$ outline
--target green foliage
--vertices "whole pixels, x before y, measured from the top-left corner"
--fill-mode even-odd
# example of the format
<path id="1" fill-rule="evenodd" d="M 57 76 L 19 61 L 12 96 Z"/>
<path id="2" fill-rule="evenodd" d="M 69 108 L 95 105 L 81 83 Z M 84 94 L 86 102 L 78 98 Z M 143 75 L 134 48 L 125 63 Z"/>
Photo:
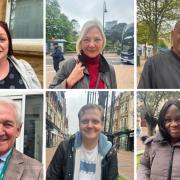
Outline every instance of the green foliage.
<path id="1" fill-rule="evenodd" d="M 147 29 L 143 32 L 146 33 L 147 33 L 146 39 L 150 38 L 150 42 L 152 42 L 153 46 L 153 52 L 156 53 L 157 49 L 157 43 L 158 39 L 162 32 L 164 26 L 165 26 L 171 21 L 180 19 L 180 1 L 178 0 L 137 0 L 137 12 L 138 22 L 142 22 L 142 21 L 146 23 Z"/>
<path id="2" fill-rule="evenodd" d="M 50 39 L 64 39 L 68 41 L 70 41 L 66 48 L 69 50 L 72 49 L 74 49 L 74 45 L 71 45 L 71 40 L 73 41 L 74 38 L 73 35 L 74 28 L 72 22 L 71 23 L 68 18 L 65 14 L 61 13 L 60 5 L 59 5 L 57 0 L 47 0 L 46 11 L 46 36 L 47 40 Z M 76 21 L 76 25 L 78 23 L 75 19 L 73 22 Z"/>
<path id="3" fill-rule="evenodd" d="M 163 39 L 158 39 L 158 40 L 157 44 L 162 47 L 164 48 L 168 48 L 167 44 L 165 43 Z"/>

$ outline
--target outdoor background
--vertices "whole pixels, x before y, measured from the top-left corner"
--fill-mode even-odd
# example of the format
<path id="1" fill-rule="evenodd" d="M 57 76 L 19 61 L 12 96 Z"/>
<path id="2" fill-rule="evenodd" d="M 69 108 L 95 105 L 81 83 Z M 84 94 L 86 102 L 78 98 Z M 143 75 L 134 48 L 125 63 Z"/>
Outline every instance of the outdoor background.
<path id="1" fill-rule="evenodd" d="M 131 24 L 131 31 L 130 33 L 132 37 L 131 48 L 134 56 L 134 1 L 132 0 L 121 1 L 121 5 L 116 6 L 119 4 L 119 0 L 98 0 L 86 0 L 82 1 L 76 0 L 47 0 L 46 15 L 46 55 L 47 74 L 46 87 L 48 87 L 54 76 L 55 72 L 52 66 L 52 57 L 48 55 L 52 52 L 52 43 L 56 41 L 62 48 L 66 60 L 76 56 L 75 48 L 75 44 L 80 32 L 80 30 L 84 23 L 88 20 L 96 18 L 102 23 L 107 39 L 107 44 L 104 53 L 104 55 L 108 62 L 114 66 L 117 80 L 118 88 L 134 88 L 134 70 L 133 66 L 126 63 L 121 63 L 121 48 L 123 33 Z"/>

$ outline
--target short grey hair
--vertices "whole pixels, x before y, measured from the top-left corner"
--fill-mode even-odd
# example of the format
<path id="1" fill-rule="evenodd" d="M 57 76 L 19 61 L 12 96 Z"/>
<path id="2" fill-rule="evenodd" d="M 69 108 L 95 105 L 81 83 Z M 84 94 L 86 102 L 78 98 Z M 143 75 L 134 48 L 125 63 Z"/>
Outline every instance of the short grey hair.
<path id="1" fill-rule="evenodd" d="M 80 120 L 82 115 L 88 110 L 91 109 L 95 109 L 99 111 L 101 115 L 101 120 L 103 123 L 104 119 L 104 108 L 103 110 L 102 106 L 95 104 L 87 104 L 82 107 L 81 108 L 79 111 L 78 116 L 79 120 Z"/>
<path id="2" fill-rule="evenodd" d="M 104 33 L 103 28 L 101 24 L 98 20 L 94 19 L 96 20 L 90 20 L 85 23 L 82 28 L 78 39 L 76 43 L 76 52 L 79 54 L 81 50 L 81 45 L 80 45 L 82 40 L 89 30 L 95 27 L 100 31 L 103 41 L 103 46 L 101 51 L 103 50 L 106 44 L 106 37 Z"/>
<path id="3" fill-rule="evenodd" d="M 15 118 L 18 127 L 21 127 L 22 123 L 22 117 L 20 108 L 16 102 L 11 99 L 7 98 L 4 98 L 0 97 L 0 105 L 6 105 L 10 106 L 11 109 L 12 107 L 15 113 L 16 119 Z"/>

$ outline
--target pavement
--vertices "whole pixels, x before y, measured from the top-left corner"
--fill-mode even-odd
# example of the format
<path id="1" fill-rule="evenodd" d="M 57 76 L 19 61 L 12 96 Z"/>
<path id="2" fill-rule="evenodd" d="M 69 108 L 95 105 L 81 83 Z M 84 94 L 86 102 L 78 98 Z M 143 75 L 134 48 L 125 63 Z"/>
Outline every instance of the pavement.
<path id="1" fill-rule="evenodd" d="M 134 153 L 130 151 L 120 150 L 119 149 L 117 154 L 118 158 L 118 167 L 119 175 L 124 177 L 127 180 L 133 180 L 134 178 Z M 48 148 L 46 148 L 46 170 L 48 166 L 57 148 L 57 145 L 56 147 Z"/>
<path id="2" fill-rule="evenodd" d="M 118 153 L 118 167 L 119 175 L 124 177 L 127 180 L 134 180 L 134 152 L 122 150 L 119 150 Z"/>
<path id="3" fill-rule="evenodd" d="M 104 54 L 104 55 L 109 63 L 113 65 L 115 69 L 115 71 L 117 82 L 118 89 L 133 89 L 134 87 L 134 66 L 132 65 L 124 64 L 120 62 L 120 56 L 114 53 L 107 53 L 109 54 Z M 55 72 L 52 65 L 52 57 L 48 55 L 46 57 L 46 87 L 48 88 L 50 83 L 52 82 L 54 75 L 55 77 Z M 73 57 L 76 57 L 76 54 L 72 53 L 68 54 L 66 54 L 64 55 L 65 59 L 69 59 Z"/>

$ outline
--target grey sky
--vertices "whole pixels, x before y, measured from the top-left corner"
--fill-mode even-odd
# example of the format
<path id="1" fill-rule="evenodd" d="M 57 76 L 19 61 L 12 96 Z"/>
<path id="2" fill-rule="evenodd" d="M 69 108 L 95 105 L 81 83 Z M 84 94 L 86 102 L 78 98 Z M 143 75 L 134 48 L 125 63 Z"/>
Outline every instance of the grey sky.
<path id="1" fill-rule="evenodd" d="M 70 19 L 68 20 L 76 19 L 79 23 L 82 26 L 87 20 L 95 18 L 101 21 L 102 23 L 103 15 L 103 1 L 105 0 L 81 0 L 83 1 L 77 0 L 58 0 L 61 8 L 61 11 Z M 116 0 L 106 0 L 107 13 L 105 13 L 105 22 L 108 21 L 116 20 L 119 22 L 123 22 L 130 23 L 134 22 L 134 1 L 132 0 L 122 0 L 124 1 Z"/>
<path id="2" fill-rule="evenodd" d="M 87 104 L 87 93 L 85 91 L 69 90 L 71 91 L 66 91 L 65 95 L 66 99 L 66 103 L 67 111 L 66 113 L 69 121 L 68 120 L 69 133 L 72 134 L 79 130 L 78 116 L 78 112 L 83 105 Z"/>

